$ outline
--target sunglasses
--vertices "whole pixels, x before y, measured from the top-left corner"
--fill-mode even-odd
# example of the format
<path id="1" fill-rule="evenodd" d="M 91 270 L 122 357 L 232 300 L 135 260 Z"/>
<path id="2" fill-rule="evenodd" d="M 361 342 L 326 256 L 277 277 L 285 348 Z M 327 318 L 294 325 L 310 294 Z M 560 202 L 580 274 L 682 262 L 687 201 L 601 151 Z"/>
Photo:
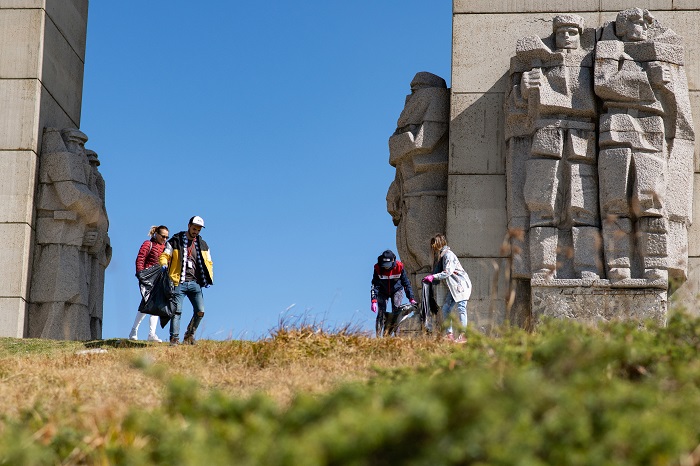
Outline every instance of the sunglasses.
<path id="1" fill-rule="evenodd" d="M 157 234 L 164 239 L 168 239 L 170 237 L 167 235 L 163 235 L 159 233 Z"/>

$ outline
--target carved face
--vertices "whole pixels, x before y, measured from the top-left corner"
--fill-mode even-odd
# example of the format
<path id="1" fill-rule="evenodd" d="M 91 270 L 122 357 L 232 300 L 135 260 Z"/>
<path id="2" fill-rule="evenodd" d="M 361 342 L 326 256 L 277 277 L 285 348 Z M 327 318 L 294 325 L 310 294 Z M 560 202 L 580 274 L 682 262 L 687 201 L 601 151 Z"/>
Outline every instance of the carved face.
<path id="1" fill-rule="evenodd" d="M 578 49 L 580 45 L 580 36 L 579 29 L 574 26 L 562 26 L 557 29 L 555 34 L 556 46 L 557 49 Z"/>
<path id="2" fill-rule="evenodd" d="M 624 18 L 625 22 L 624 29 L 625 33 L 622 39 L 625 41 L 642 41 L 647 39 L 648 23 L 644 17 L 643 13 L 641 12 L 636 12 Z"/>

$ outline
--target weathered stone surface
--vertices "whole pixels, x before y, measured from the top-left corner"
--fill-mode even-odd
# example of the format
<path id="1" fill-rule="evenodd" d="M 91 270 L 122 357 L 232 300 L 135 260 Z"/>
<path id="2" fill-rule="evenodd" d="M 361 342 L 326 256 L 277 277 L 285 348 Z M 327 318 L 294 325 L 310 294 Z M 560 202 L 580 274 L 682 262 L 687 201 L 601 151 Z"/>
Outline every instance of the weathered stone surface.
<path id="1" fill-rule="evenodd" d="M 632 7 L 636 7 L 657 10 L 670 10 L 673 6 L 674 0 L 635 0 L 633 3 L 628 0 L 601 0 L 600 7 L 601 11 L 613 12 L 612 17 L 617 12 Z"/>
<path id="2" fill-rule="evenodd" d="M 38 116 L 36 112 L 36 106 L 41 94 L 41 86 L 39 80 L 19 79 L 0 79 L 0 101 L 4 103 L 0 108 L 0 148 L 11 150 L 32 150 L 38 153 L 37 143 L 38 139 Z"/>
<path id="3" fill-rule="evenodd" d="M 34 192 L 35 186 L 37 158 L 33 151 L 0 151 L 0 164 L 3 168 L 4 176 L 0 177 L 0 223 L 23 223 L 27 225 L 31 225 L 34 210 L 34 206 L 31 197 L 27 194 Z"/>
<path id="4" fill-rule="evenodd" d="M 0 9 L 0 79 L 39 78 L 41 53 L 41 43 L 43 27 L 43 11 L 36 9 Z"/>
<path id="5" fill-rule="evenodd" d="M 638 321 L 641 327 L 646 320 L 652 320 L 661 325 L 665 325 L 667 312 L 667 291 L 647 288 L 618 288 L 607 286 L 569 286 L 558 284 L 547 286 L 533 284 L 531 289 L 532 297 L 532 312 L 535 322 L 541 322 L 542 318 L 566 318 L 593 325 L 614 320 Z"/>
<path id="6" fill-rule="evenodd" d="M 502 250 L 507 231 L 505 180 L 505 175 L 450 175 L 448 185 L 447 238 L 452 249 L 459 257 L 503 257 L 508 253 Z"/>
<path id="7" fill-rule="evenodd" d="M 27 307 L 26 301 L 19 297 L 0 297 L 0 329 L 0 337 L 22 338 L 24 336 Z"/>
<path id="8" fill-rule="evenodd" d="M 88 8 L 88 0 L 43 0 L 45 3 L 45 9 L 50 19 L 83 63 L 85 60 L 86 34 L 87 30 Z"/>
<path id="9" fill-rule="evenodd" d="M 550 12 L 552 13 L 564 11 L 577 12 L 597 11 L 599 7 L 599 0 L 560 0 L 556 1 L 538 0 L 454 0 L 453 12 L 456 14 L 461 13 L 504 13 L 535 12 Z"/>
<path id="10" fill-rule="evenodd" d="M 694 198 L 692 206 L 692 216 L 695 220 L 688 230 L 688 255 L 694 257 L 700 257 L 700 180 L 700 173 L 694 173 L 694 184 L 695 188 L 694 193 Z"/>
<path id="11" fill-rule="evenodd" d="M 503 93 L 490 93 L 488 94 L 455 94 L 452 99 L 451 114 L 451 128 L 460 129 L 450 133 L 450 153 L 449 174 L 504 174 L 505 165 L 504 154 L 504 143 Z"/>
<path id="12" fill-rule="evenodd" d="M 65 112 L 70 116 L 73 121 L 80 121 L 82 98 L 83 72 L 84 66 L 83 62 L 56 27 L 52 21 L 46 21 L 44 36 L 45 43 L 44 48 L 41 79 L 43 84 Z M 68 5 L 73 2 L 67 1 Z"/>
<path id="13" fill-rule="evenodd" d="M 505 93 L 508 86 L 508 70 L 516 41 L 524 35 L 523 30 L 526 34 L 543 37 L 552 33 L 552 15 L 548 13 L 524 13 L 520 14 L 460 14 L 453 17 L 452 93 Z M 598 23 L 598 14 L 590 13 L 580 13 L 589 27 Z M 488 64 L 480 67 L 479 64 Z"/>
<path id="14" fill-rule="evenodd" d="M 387 193 L 387 209 L 397 227 L 397 250 L 408 272 L 412 274 L 430 272 L 433 260 L 429 245 L 430 239 L 437 231 L 444 231 L 446 213 L 448 145 L 449 92 L 443 79 L 431 73 L 419 72 L 411 82 L 411 93 L 406 99 L 406 105 L 398 120 L 396 130 L 389 140 L 390 164 L 396 168 L 396 176 Z M 418 282 L 412 282 L 412 286 L 418 290 Z"/>
<path id="15" fill-rule="evenodd" d="M 0 297 L 15 298 L 21 298 L 25 296 L 28 288 L 28 271 L 25 265 L 31 260 L 32 244 L 32 233 L 28 224 L 18 223 L 0 223 L 0 235 L 4 238 L 5 250 L 0 257 L 0 268 L 5 274 L 4 279 L 0 281 Z M 4 331 L 2 326 L 0 326 L 0 335 Z M 13 328 L 10 333 L 14 332 Z"/>
<path id="16" fill-rule="evenodd" d="M 104 182 L 97 169 L 98 161 L 95 153 L 88 154 L 84 147 L 87 137 L 76 129 L 59 130 L 48 128 L 43 135 L 37 206 L 36 249 L 34 256 L 30 299 L 29 336 L 58 339 L 88 339 L 101 338 L 102 302 L 104 270 L 112 256 L 107 234 L 108 224 L 104 201 Z"/>

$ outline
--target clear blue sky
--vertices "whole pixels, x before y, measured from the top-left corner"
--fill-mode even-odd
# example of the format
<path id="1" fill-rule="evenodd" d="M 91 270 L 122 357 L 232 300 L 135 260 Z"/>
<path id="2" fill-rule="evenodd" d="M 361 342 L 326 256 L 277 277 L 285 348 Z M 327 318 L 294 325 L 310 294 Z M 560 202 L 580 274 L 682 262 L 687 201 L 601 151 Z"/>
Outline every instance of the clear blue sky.
<path id="1" fill-rule="evenodd" d="M 267 336 L 285 313 L 291 321 L 302 315 L 333 328 L 347 322 L 372 330 L 375 316 L 368 308 L 372 266 L 383 249 L 395 249 L 395 229 L 386 210 L 385 195 L 395 171 L 388 163 L 388 144 L 415 72 L 430 71 L 450 81 L 452 1 L 448 0 L 362 0 L 339 2 L 324 0 L 266 2 L 230 0 L 190 1 L 92 0 L 89 13 L 81 128 L 90 138 L 86 146 L 98 152 L 106 185 L 113 258 L 106 274 L 103 338 L 127 337 L 140 299 L 133 260 L 151 225 L 167 224 L 172 234 L 185 229 L 191 215 L 201 215 L 207 223 L 202 235 L 212 248 L 216 284 L 205 290 L 206 314 L 197 336 L 214 339 L 256 339 Z M 186 301 L 182 326 L 191 318 L 191 305 Z M 167 337 L 167 328 L 157 330 L 161 339 Z M 138 337 L 146 338 L 145 320 Z"/>

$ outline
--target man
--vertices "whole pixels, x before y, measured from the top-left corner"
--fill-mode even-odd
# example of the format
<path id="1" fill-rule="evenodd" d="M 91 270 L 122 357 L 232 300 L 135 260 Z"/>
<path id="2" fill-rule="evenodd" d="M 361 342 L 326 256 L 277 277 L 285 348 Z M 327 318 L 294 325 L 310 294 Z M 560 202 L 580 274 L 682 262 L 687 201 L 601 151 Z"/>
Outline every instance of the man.
<path id="1" fill-rule="evenodd" d="M 179 333 L 184 297 L 187 296 L 193 306 L 193 316 L 188 325 L 183 341 L 186 344 L 195 345 L 194 335 L 204 315 L 204 306 L 202 289 L 213 284 L 213 264 L 207 243 L 198 235 L 204 226 L 204 220 L 198 216 L 194 216 L 189 221 L 187 231 L 182 231 L 173 236 L 167 243 L 159 261 L 163 268 L 168 268 L 168 274 L 174 285 L 174 304 L 173 315 L 170 325 L 170 345 L 179 345 Z"/>
<path id="2" fill-rule="evenodd" d="M 395 254 L 390 250 L 385 250 L 378 258 L 374 268 L 371 286 L 371 311 L 377 313 L 376 326 L 376 336 L 395 335 L 398 323 L 398 309 L 402 302 L 404 295 L 404 290 L 412 305 L 416 304 L 411 286 L 406 274 L 403 263 L 396 260 Z M 391 303 L 391 311 L 387 312 L 387 303 L 390 299 Z"/>

